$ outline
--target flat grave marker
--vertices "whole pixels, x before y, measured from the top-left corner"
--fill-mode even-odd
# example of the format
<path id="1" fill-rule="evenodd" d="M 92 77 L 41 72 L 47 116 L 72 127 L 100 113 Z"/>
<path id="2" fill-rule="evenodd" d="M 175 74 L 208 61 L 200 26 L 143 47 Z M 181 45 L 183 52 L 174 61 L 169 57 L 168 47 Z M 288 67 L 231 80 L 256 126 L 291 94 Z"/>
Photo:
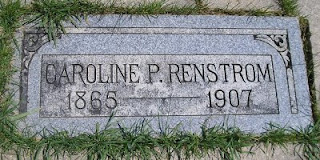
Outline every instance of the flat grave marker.
<path id="1" fill-rule="evenodd" d="M 56 45 L 52 42 L 47 42 L 43 29 L 31 28 L 25 31 L 22 43 L 21 72 L 20 112 L 26 112 L 39 108 L 39 111 L 27 116 L 24 125 L 31 126 L 37 131 L 43 128 L 84 132 L 93 132 L 97 122 L 103 125 L 107 123 L 109 117 L 114 113 L 114 120 L 129 126 L 138 121 L 148 119 L 153 127 L 157 128 L 159 121 L 174 126 L 180 123 L 185 130 L 196 132 L 200 131 L 200 127 L 205 121 L 210 126 L 218 125 L 225 123 L 231 126 L 236 126 L 243 130 L 258 133 L 263 132 L 268 123 L 275 123 L 282 126 L 303 127 L 312 123 L 312 113 L 303 51 L 298 20 L 294 18 L 274 17 L 200 16 L 176 16 L 164 15 L 153 17 L 108 15 L 101 17 L 90 17 L 87 23 L 82 23 L 77 27 L 67 26 L 65 35 L 60 35 Z"/>

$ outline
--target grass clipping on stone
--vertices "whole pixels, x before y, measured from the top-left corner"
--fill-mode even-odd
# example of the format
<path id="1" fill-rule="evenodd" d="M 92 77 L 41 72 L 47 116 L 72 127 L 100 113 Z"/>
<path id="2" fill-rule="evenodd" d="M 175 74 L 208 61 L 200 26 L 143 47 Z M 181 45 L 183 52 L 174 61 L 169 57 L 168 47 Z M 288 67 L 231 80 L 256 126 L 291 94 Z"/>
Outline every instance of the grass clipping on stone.
<path id="1" fill-rule="evenodd" d="M 30 157 L 30 159 L 45 159 L 57 158 L 64 159 L 73 155 L 81 155 L 89 159 L 130 159 L 134 157 L 141 159 L 169 159 L 173 157 L 184 159 L 205 157 L 210 155 L 229 160 L 240 159 L 240 154 L 254 154 L 251 148 L 263 146 L 272 148 L 277 147 L 285 148 L 289 144 L 295 145 L 295 152 L 302 153 L 301 157 L 315 160 L 320 159 L 320 123 L 318 122 L 303 129 L 282 128 L 271 123 L 265 133 L 258 135 L 243 132 L 237 128 L 232 128 L 222 125 L 209 128 L 203 123 L 200 134 L 186 132 L 178 126 L 171 128 L 167 125 L 160 124 L 156 130 L 151 128 L 148 121 L 141 121 L 128 128 L 123 127 L 120 123 L 115 125 L 119 127 L 111 127 L 113 122 L 111 117 L 108 124 L 102 127 L 97 124 L 95 132 L 91 134 L 86 133 L 75 135 L 66 131 L 51 131 L 44 129 L 41 133 L 33 134 L 26 129 L 22 131 L 17 128 L 17 123 L 23 115 L 15 115 L 15 106 L 12 99 L 13 93 L 6 87 L 14 70 L 11 65 L 15 43 L 14 34 L 16 30 L 26 24 L 31 24 L 45 29 L 49 40 L 57 41 L 57 37 L 65 32 L 63 24 L 67 22 L 76 26 L 77 22 L 84 20 L 90 14 L 133 14 L 145 16 L 159 14 L 216 14 L 262 16 L 297 16 L 296 0 L 278 0 L 282 11 L 270 12 L 266 9 L 250 10 L 211 9 L 202 0 L 196 0 L 195 5 L 180 7 L 172 5 L 166 5 L 165 1 L 157 1 L 149 3 L 143 3 L 130 7 L 117 6 L 115 3 L 103 4 L 96 2 L 90 2 L 86 0 L 36 0 L 29 5 L 23 6 L 19 0 L 5 0 L 0 2 L 0 152 L 5 153 L 14 150 L 19 160 L 23 157 Z M 308 34 L 302 27 L 305 54 L 312 54 L 308 41 Z M 313 82 L 309 75 L 310 87 Z M 311 67 L 308 72 L 312 73 Z"/>

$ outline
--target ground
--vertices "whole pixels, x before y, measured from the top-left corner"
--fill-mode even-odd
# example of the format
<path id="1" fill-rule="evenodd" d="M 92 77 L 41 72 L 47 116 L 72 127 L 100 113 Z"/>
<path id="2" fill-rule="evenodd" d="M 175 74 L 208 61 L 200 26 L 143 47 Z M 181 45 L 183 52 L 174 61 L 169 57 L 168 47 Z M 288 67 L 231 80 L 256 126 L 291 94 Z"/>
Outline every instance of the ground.
<path id="1" fill-rule="evenodd" d="M 316 90 L 320 91 L 320 22 L 319 24 L 320 16 L 320 0 L 299 0 L 299 6 L 301 14 L 305 16 L 309 19 L 310 23 L 310 27 L 312 35 L 311 38 L 312 47 L 312 51 L 314 55 L 315 73 L 315 86 Z M 216 8 L 216 7 L 220 8 L 235 9 L 248 9 L 267 8 L 271 10 L 279 10 L 279 7 L 275 1 L 276 0 L 227 0 L 229 1 L 224 0 L 207 0 L 208 6 L 212 8 Z M 294 146 L 289 146 L 287 152 L 280 149 L 276 149 L 275 151 L 268 150 L 264 153 L 258 150 L 255 155 L 249 156 L 243 155 L 242 159 L 255 160 L 257 159 L 262 160 L 267 160 L 271 159 L 278 160 L 284 160 L 291 159 L 289 160 L 301 159 L 297 154 L 294 154 Z M 167 4 L 177 4 L 181 6 L 194 4 L 196 2 L 193 0 L 170 0 Z M 116 3 L 122 3 L 128 5 L 133 4 L 140 0 L 123 0 Z M 16 159 L 16 156 L 10 155 L 3 155 L 3 159 Z M 317 101 L 320 101 L 320 92 L 317 92 Z M 214 158 L 205 158 L 208 159 L 216 159 Z M 107 2 L 109 0 L 101 0 Z M 30 2 L 30 0 L 25 1 Z"/>

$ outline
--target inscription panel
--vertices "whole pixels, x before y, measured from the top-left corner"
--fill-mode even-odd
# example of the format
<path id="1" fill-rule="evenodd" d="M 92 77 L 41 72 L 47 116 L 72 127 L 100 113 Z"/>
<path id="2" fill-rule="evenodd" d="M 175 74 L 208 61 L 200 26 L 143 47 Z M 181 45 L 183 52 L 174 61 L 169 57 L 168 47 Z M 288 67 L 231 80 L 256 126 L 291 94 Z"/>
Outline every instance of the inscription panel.
<path id="1" fill-rule="evenodd" d="M 263 133 L 270 123 L 277 124 L 281 127 L 304 128 L 313 122 L 306 68 L 298 18 L 274 17 L 217 16 L 182 16 L 160 15 L 148 18 L 142 16 L 110 15 L 91 16 L 85 21 L 79 23 L 76 28 L 70 24 L 65 26 L 66 34 L 61 35 L 56 43 L 47 41 L 45 30 L 41 28 L 27 27 L 23 34 L 21 51 L 15 55 L 21 55 L 21 59 L 17 59 L 17 64 L 21 64 L 19 113 L 30 113 L 19 126 L 33 126 L 32 131 L 40 133 L 44 128 L 54 131 L 67 131 L 71 133 L 94 133 L 97 125 L 103 126 L 107 125 L 109 116 L 114 113 L 112 127 L 124 126 L 130 128 L 132 125 L 146 120 L 154 130 L 159 129 L 159 123 L 173 128 L 178 125 L 184 130 L 192 132 L 200 133 L 202 124 L 211 127 L 223 124 L 230 127 L 236 127 L 246 132 Z"/>
<path id="2" fill-rule="evenodd" d="M 272 56 L 268 55 L 228 55 L 224 54 L 218 55 L 207 54 L 195 55 L 165 54 L 161 55 L 129 55 L 91 55 L 71 54 L 67 55 L 51 54 L 43 54 L 41 60 L 40 117 L 75 117 L 110 116 L 113 112 L 116 116 L 127 117 L 158 116 L 190 116 L 224 114 L 278 114 L 279 110 Z"/>

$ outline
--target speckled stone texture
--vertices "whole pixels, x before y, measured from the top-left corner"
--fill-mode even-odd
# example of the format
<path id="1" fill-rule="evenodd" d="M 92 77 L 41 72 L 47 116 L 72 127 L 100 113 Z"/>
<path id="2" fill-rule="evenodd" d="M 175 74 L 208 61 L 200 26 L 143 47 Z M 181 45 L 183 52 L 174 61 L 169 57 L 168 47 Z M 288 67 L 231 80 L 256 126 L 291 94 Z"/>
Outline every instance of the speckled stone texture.
<path id="1" fill-rule="evenodd" d="M 42 56 L 41 85 L 40 94 L 41 106 L 40 117 L 75 117 L 108 116 L 115 110 L 115 116 L 133 117 L 150 116 L 204 116 L 221 114 L 222 115 L 235 114 L 239 115 L 248 114 L 277 114 L 279 111 L 272 57 L 265 55 L 228 55 L 200 54 L 196 55 L 184 54 L 155 54 L 145 55 L 141 54 L 113 55 L 57 55 L 43 55 Z M 81 67 L 88 72 L 79 74 Z"/>
<path id="2" fill-rule="evenodd" d="M 201 124 L 207 121 L 208 127 L 224 123 L 230 126 L 236 126 L 247 132 L 261 133 L 267 127 L 267 123 L 273 122 L 281 126 L 302 127 L 312 123 L 309 92 L 307 80 L 304 56 L 301 43 L 299 26 L 297 18 L 271 17 L 246 17 L 224 16 L 175 16 L 163 15 L 154 17 L 107 15 L 109 16 L 89 17 L 87 23 L 79 24 L 78 28 L 67 28 L 67 34 L 61 36 L 56 45 L 46 42 L 41 30 L 27 30 L 24 41 L 24 56 L 22 60 L 22 100 L 22 111 L 30 111 L 45 107 L 41 105 L 40 94 L 43 71 L 41 58 L 45 55 L 90 55 L 90 56 L 107 54 L 112 55 L 137 55 L 141 54 L 150 55 L 218 55 L 217 62 L 222 62 L 229 55 L 235 56 L 234 61 L 238 61 L 236 57 L 249 55 L 257 58 L 252 58 L 252 62 L 261 64 L 270 63 L 270 67 L 274 70 L 270 75 L 274 75 L 274 82 L 276 93 L 268 97 L 273 108 L 276 97 L 278 112 L 255 112 L 259 114 L 231 114 L 227 112 L 220 114 L 197 115 L 187 116 L 157 116 L 115 117 L 114 119 L 125 126 L 129 126 L 144 119 L 150 120 L 150 125 L 156 128 L 160 123 L 172 126 L 182 123 L 181 127 L 188 131 L 199 132 Z M 50 117 L 44 118 L 37 111 L 26 118 L 25 123 L 20 126 L 32 126 L 34 130 L 38 131 L 45 127 L 49 129 L 53 128 L 78 132 L 93 132 L 97 123 L 104 125 L 108 121 L 108 117 L 84 117 L 64 118 Z M 268 55 L 272 59 L 258 60 L 262 55 Z M 181 59 L 167 57 L 168 61 L 176 60 L 181 62 Z M 243 82 L 238 87 L 251 87 Z M 220 92 L 215 95 L 216 99 L 222 99 Z M 245 64 L 245 59 L 233 63 Z M 96 62 L 89 58 L 83 57 L 89 62 Z M 273 93 L 271 86 L 271 90 L 265 89 L 266 93 Z M 76 88 L 85 91 L 85 86 Z M 201 62 L 198 58 L 191 63 Z M 151 58 L 140 57 L 140 59 L 147 60 Z M 65 78 L 65 74 L 62 70 L 61 75 Z M 166 61 L 159 56 L 158 60 Z M 189 91 L 193 95 L 198 92 Z M 108 99 L 112 101 L 113 94 Z M 71 87 L 64 87 L 65 91 Z M 79 92 L 78 97 L 84 94 Z M 230 104 L 230 99 L 225 101 Z M 230 91 L 226 97 L 230 97 Z M 183 58 L 188 61 L 188 57 Z M 90 98 L 95 100 L 95 96 Z"/>

